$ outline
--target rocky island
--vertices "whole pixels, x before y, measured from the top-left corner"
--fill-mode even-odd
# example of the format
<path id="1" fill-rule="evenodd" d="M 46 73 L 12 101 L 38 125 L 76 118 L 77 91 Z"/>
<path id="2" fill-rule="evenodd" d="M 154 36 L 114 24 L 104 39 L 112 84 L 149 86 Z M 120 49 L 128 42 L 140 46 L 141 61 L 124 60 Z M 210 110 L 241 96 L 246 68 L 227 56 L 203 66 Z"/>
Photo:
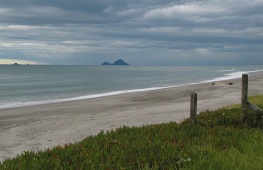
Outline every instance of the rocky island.
<path id="1" fill-rule="evenodd" d="M 121 59 L 119 59 L 117 60 L 112 64 L 108 62 L 105 62 L 101 65 L 130 65 Z"/>

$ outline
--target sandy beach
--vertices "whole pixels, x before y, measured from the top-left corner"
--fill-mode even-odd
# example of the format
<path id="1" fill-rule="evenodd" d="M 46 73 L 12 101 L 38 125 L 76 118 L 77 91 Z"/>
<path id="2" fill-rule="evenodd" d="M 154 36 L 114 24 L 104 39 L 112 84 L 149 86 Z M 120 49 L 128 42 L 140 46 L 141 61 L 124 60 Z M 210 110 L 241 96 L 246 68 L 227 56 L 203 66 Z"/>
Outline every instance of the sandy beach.
<path id="1" fill-rule="evenodd" d="M 112 96 L 83 100 L 67 102 L 50 104 L 0 110 L 0 162 L 5 158 L 13 157 L 26 150 L 32 150 L 34 151 L 47 149 L 59 144 L 72 143 L 79 141 L 90 135 L 94 135 L 103 130 L 108 130 L 117 128 L 124 125 L 129 126 L 140 126 L 148 124 L 152 124 L 163 123 L 173 121 L 179 122 L 188 117 L 189 117 L 190 99 L 190 94 L 195 91 L 198 96 L 198 112 L 206 110 L 211 110 L 219 108 L 223 106 L 240 103 L 241 89 L 241 78 L 216 82 L 213 86 L 212 82 L 157 90 L 142 92 L 130 93 Z M 263 94 L 263 72 L 249 73 L 249 96 Z M 233 86 L 228 84 L 233 82 Z"/>

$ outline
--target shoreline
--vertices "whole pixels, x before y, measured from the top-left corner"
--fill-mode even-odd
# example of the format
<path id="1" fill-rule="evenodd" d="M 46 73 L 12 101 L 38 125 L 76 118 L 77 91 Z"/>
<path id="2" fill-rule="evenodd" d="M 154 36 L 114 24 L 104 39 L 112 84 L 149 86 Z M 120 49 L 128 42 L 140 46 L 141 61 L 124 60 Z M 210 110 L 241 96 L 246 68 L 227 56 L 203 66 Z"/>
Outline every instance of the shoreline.
<path id="1" fill-rule="evenodd" d="M 252 73 L 263 72 L 263 70 L 254 70 L 252 71 L 238 71 L 222 75 L 222 76 L 202 81 L 194 83 L 181 84 L 173 86 L 153 87 L 144 88 L 140 89 L 134 89 L 115 91 L 106 92 L 104 93 L 92 94 L 81 96 L 68 98 L 60 99 L 55 99 L 39 101 L 37 102 L 29 101 L 22 104 L 18 104 L 14 106 L 0 106 L 0 111 L 3 110 L 16 108 L 27 107 L 43 105 L 50 104 L 68 102 L 70 102 L 82 100 L 92 99 L 104 97 L 111 96 L 126 94 L 132 93 L 145 92 L 164 89 L 175 88 L 183 86 L 195 85 L 217 81 L 225 81 L 233 79 L 239 78 L 244 74 L 248 74 Z"/>
<path id="2" fill-rule="evenodd" d="M 195 91 L 198 96 L 198 112 L 206 110 L 212 110 L 217 109 L 223 106 L 240 103 L 241 91 L 241 78 L 237 78 L 228 80 L 218 81 L 214 85 L 210 82 L 167 88 L 149 91 L 145 91 L 121 94 L 96 98 L 39 105 L 4 109 L 0 109 L 0 162 L 5 158 L 13 157 L 26 150 L 44 150 L 60 144 L 71 143 L 82 140 L 89 135 L 95 135 L 102 130 L 109 130 L 117 128 L 124 125 L 129 126 L 140 126 L 150 124 L 166 123 L 172 121 L 180 122 L 184 119 L 189 117 L 190 101 L 190 94 Z M 262 83 L 263 85 L 263 71 L 253 73 L 249 73 L 249 96 L 263 94 Z M 234 85 L 227 85 L 231 82 Z"/>

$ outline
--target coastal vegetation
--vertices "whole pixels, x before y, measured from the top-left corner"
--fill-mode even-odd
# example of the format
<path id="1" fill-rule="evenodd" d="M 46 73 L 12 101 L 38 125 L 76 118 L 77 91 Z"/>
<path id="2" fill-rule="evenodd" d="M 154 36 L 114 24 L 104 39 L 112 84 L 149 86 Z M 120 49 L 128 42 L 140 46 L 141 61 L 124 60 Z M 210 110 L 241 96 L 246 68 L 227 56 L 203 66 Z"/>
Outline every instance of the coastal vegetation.
<path id="1" fill-rule="evenodd" d="M 202 112 L 197 116 L 198 125 L 191 125 L 189 118 L 179 124 L 174 122 L 155 125 L 148 125 L 141 127 L 128 127 L 124 126 L 111 131 L 102 132 L 95 136 L 90 136 L 83 140 L 77 143 L 71 144 L 60 145 L 53 148 L 38 152 L 26 151 L 12 159 L 7 159 L 0 164 L 0 169 L 192 169 L 262 169 L 263 165 L 263 136 L 262 113 L 249 111 L 249 120 L 244 123 L 240 121 L 240 106 L 237 105 L 229 107 L 225 107 L 219 110 Z M 263 95 L 251 97 L 249 100 L 258 106 L 263 109 Z"/>

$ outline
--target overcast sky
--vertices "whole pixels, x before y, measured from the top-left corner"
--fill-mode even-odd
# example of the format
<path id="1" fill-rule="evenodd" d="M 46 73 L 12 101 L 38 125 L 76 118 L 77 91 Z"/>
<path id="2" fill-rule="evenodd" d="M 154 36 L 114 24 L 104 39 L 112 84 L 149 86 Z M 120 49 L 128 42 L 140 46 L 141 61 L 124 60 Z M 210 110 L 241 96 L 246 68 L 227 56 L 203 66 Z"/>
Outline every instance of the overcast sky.
<path id="1" fill-rule="evenodd" d="M 237 64 L 263 64 L 263 0 L 0 0 L 0 64 L 14 62 L 44 64 L 72 64 L 99 65 L 105 61 L 112 62 L 120 58 L 132 65 L 178 65 Z"/>

